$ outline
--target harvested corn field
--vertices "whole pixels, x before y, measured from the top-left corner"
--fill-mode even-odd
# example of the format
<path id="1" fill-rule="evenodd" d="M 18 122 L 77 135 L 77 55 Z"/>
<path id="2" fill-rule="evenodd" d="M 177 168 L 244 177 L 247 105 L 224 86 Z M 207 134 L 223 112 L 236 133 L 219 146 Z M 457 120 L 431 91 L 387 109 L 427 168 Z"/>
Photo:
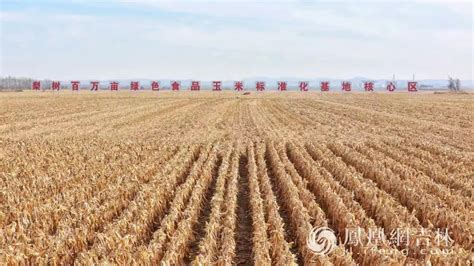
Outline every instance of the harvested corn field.
<path id="1" fill-rule="evenodd" d="M 424 262 L 466 265 L 473 261 L 474 215 L 473 95 L 399 94 L 254 93 L 247 95 L 232 93 L 150 93 L 28 93 L 0 93 L 0 264 L 83 264 L 102 263 L 125 264 L 199 264 L 292 265 L 296 264 L 353 265 L 395 265 Z M 335 235 L 337 243 L 312 239 L 314 229 L 325 228 L 326 233 Z"/>

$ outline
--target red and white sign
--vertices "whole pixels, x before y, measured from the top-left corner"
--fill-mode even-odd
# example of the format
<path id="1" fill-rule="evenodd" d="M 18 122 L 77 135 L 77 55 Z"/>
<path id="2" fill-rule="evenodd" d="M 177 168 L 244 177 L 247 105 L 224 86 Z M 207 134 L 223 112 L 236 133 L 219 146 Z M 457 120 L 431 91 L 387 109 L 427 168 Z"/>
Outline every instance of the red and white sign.
<path id="1" fill-rule="evenodd" d="M 172 91 L 179 91 L 180 89 L 180 82 L 178 81 L 175 81 L 171 82 L 171 87 Z"/>
<path id="2" fill-rule="evenodd" d="M 417 90 L 417 82 L 411 81 L 409 81 L 408 84 L 408 91 L 411 92 L 416 92 Z"/>
<path id="3" fill-rule="evenodd" d="M 55 90 L 59 91 L 60 89 L 60 82 L 58 81 L 53 81 L 51 85 L 51 89 L 54 91 Z"/>
<path id="4" fill-rule="evenodd" d="M 344 82 L 342 82 L 342 90 L 348 92 L 352 91 L 351 90 L 351 83 L 346 81 Z"/>
<path id="5" fill-rule="evenodd" d="M 234 84 L 234 90 L 237 91 L 242 91 L 244 90 L 244 86 L 242 81 L 235 81 Z"/>
<path id="6" fill-rule="evenodd" d="M 330 89 L 330 83 L 326 81 L 322 81 L 324 82 L 321 82 L 321 91 L 329 91 Z"/>
<path id="7" fill-rule="evenodd" d="M 111 82 L 110 85 L 110 90 L 113 91 L 118 91 L 119 89 L 119 82 Z"/>
<path id="8" fill-rule="evenodd" d="M 159 91 L 160 87 L 160 85 L 159 81 L 152 81 L 151 83 L 151 87 L 152 91 Z"/>
<path id="9" fill-rule="evenodd" d="M 40 90 L 41 88 L 41 82 L 39 81 L 33 81 L 32 86 L 32 90 Z"/>
<path id="10" fill-rule="evenodd" d="M 220 81 L 213 81 L 213 89 L 211 90 L 216 91 L 220 91 L 222 90 L 221 87 L 222 82 Z"/>
<path id="11" fill-rule="evenodd" d="M 373 92 L 376 84 L 372 81 L 364 81 L 363 85 L 365 92 Z M 288 81 L 277 81 L 278 91 L 288 91 Z M 61 81 L 53 81 L 45 86 L 50 85 L 50 88 L 54 91 L 59 91 L 61 88 Z M 300 91 L 309 91 L 310 87 L 308 81 L 299 81 L 298 84 Z M 343 81 L 341 84 L 342 91 L 349 92 L 352 90 L 352 85 L 350 81 Z M 407 88 L 409 92 L 416 92 L 418 83 L 415 81 L 408 81 Z M 190 91 L 200 91 L 201 88 L 200 81 L 191 81 Z M 222 91 L 222 81 L 212 81 L 212 91 Z M 234 91 L 244 91 L 244 81 L 234 81 Z M 265 91 L 266 81 L 256 81 L 255 85 L 256 91 Z M 320 88 L 322 92 L 330 90 L 330 81 L 320 81 Z M 90 81 L 90 91 L 98 91 L 100 87 L 100 81 Z M 80 91 L 80 81 L 71 80 L 70 82 L 72 91 Z M 386 87 L 387 91 L 392 92 L 396 90 L 396 81 L 391 81 L 386 83 Z M 140 86 L 139 81 L 131 81 L 129 90 L 136 91 L 140 90 Z M 161 88 L 159 81 L 151 81 L 151 91 L 159 91 Z M 32 81 L 31 86 L 31 90 L 41 90 L 41 81 L 37 80 L 38 81 Z M 172 91 L 180 91 L 180 81 L 173 81 L 170 83 Z M 110 84 L 110 91 L 119 91 L 119 82 L 113 81 Z"/>
<path id="12" fill-rule="evenodd" d="M 130 84 L 130 90 L 137 91 L 139 90 L 139 82 L 137 81 L 132 81 Z"/>
<path id="13" fill-rule="evenodd" d="M 191 84 L 190 90 L 193 91 L 200 91 L 200 82 L 198 81 L 192 81 Z"/>
<path id="14" fill-rule="evenodd" d="M 391 92 L 395 91 L 396 88 L 395 83 L 391 82 L 389 82 L 386 87 L 387 91 Z"/>
<path id="15" fill-rule="evenodd" d="M 71 85 L 72 91 L 79 91 L 80 83 L 79 81 L 71 81 Z"/>
<path id="16" fill-rule="evenodd" d="M 308 91 L 309 87 L 309 82 L 305 81 L 301 81 L 300 83 L 299 81 L 299 85 L 300 91 Z"/>
<path id="17" fill-rule="evenodd" d="M 281 91 L 286 91 L 287 89 L 287 82 L 285 81 L 279 81 L 278 84 L 278 90 Z"/>
<path id="18" fill-rule="evenodd" d="M 374 82 L 368 81 L 369 82 L 364 82 L 364 89 L 367 93 L 368 92 L 370 91 L 370 92 L 374 91 Z"/>
<path id="19" fill-rule="evenodd" d="M 99 82 L 97 81 L 91 81 L 90 84 L 90 90 L 93 91 L 98 91 L 99 89 Z"/>

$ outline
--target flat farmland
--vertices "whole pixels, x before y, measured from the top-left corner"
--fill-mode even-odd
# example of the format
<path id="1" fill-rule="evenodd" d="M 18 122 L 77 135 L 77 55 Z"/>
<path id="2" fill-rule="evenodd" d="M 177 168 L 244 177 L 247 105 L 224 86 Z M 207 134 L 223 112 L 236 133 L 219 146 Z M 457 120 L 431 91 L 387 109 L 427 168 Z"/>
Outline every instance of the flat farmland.
<path id="1" fill-rule="evenodd" d="M 42 92 L 0 93 L 0 264 L 129 264 L 152 265 L 163 264 L 328 265 L 398 265 L 418 263 L 461 265 L 472 263 L 474 240 L 474 181 L 473 94 L 387 93 L 252 93 L 248 95 L 226 92 L 138 92 L 61 93 Z M 339 240 L 328 253 L 321 254 L 310 248 L 308 238 L 314 228 L 329 228 Z M 396 232 L 406 232 L 409 238 L 395 238 Z M 351 242 L 354 231 L 360 243 Z"/>

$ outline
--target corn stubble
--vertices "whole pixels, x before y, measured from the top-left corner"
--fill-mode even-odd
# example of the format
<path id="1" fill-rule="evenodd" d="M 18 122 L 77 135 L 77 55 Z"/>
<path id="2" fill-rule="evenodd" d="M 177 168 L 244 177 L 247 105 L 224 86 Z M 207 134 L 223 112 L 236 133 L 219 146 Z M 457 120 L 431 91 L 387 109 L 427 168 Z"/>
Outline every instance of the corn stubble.
<path id="1" fill-rule="evenodd" d="M 473 262 L 474 215 L 474 174 L 472 127 L 473 95 L 365 94 L 273 93 L 244 95 L 229 93 L 124 93 L 72 94 L 65 92 L 59 94 L 7 93 L 0 96 L 0 263 L 9 265 L 26 264 L 49 264 L 226 265 L 235 264 L 258 265 L 385 265 L 421 264 L 465 265 Z M 364 230 L 360 236 L 363 244 L 369 241 L 368 230 L 379 228 L 387 235 L 398 229 L 409 229 L 413 239 L 398 246 L 387 239 L 364 245 L 352 246 L 342 240 L 329 255 L 317 255 L 307 248 L 308 233 L 315 227 L 331 227 L 340 241 L 345 238 L 345 229 L 358 227 Z M 447 229 L 453 242 L 437 245 L 436 228 Z M 443 254 L 441 249 L 448 249 L 450 254 Z"/>

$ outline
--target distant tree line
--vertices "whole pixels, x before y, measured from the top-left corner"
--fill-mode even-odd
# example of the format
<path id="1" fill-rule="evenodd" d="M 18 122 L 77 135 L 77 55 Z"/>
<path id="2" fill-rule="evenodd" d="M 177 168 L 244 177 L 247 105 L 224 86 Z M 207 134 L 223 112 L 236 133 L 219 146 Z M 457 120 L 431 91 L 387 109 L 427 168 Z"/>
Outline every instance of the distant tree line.
<path id="1" fill-rule="evenodd" d="M 8 77 L 0 77 L 0 90 L 17 90 L 30 89 L 33 81 L 34 80 L 30 78 L 18 77 L 6 76 Z"/>
<path id="2" fill-rule="evenodd" d="M 459 79 L 454 79 L 450 77 L 449 78 L 449 82 L 448 87 L 450 91 L 455 92 L 459 92 L 461 89 L 461 84 Z"/>

